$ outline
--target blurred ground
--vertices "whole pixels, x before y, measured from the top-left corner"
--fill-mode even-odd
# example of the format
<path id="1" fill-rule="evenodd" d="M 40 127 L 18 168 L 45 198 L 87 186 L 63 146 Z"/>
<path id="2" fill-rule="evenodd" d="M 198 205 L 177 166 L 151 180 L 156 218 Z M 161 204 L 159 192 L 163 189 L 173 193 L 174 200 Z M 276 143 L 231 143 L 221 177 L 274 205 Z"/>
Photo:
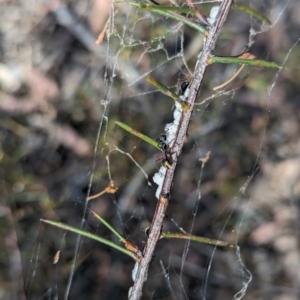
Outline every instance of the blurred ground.
<path id="1" fill-rule="evenodd" d="M 136 80 L 152 70 L 151 76 L 172 88 L 187 73 L 182 58 L 168 60 L 161 51 L 150 51 L 162 43 L 170 56 L 181 50 L 179 27 L 172 32 L 174 21 L 144 18 L 126 4 L 116 6 L 112 13 L 110 3 L 102 0 L 61 2 L 57 1 L 4 1 L 0 3 L 0 175 L 1 204 L 0 299 L 62 299 L 66 292 L 77 240 L 75 235 L 40 223 L 41 218 L 61 221 L 78 227 L 83 219 L 84 203 L 91 184 L 91 195 L 98 193 L 108 185 L 111 175 L 119 190 L 115 195 L 104 195 L 90 202 L 89 206 L 141 247 L 146 238 L 142 230 L 151 220 L 156 203 L 154 186 L 150 187 L 140 171 L 130 159 L 113 148 L 118 148 L 133 157 L 149 175 L 149 182 L 155 171 L 155 150 L 114 126 L 114 121 L 119 120 L 155 138 L 161 134 L 165 124 L 172 120 L 172 102 L 154 90 L 144 79 Z M 281 72 L 249 67 L 219 94 L 212 91 L 213 87 L 227 80 L 237 67 L 221 65 L 209 67 L 199 98 L 199 103 L 212 96 L 212 100 L 197 106 L 189 129 L 189 139 L 180 158 L 172 191 L 172 198 L 163 230 L 178 231 L 174 222 L 188 231 L 193 212 L 198 204 L 193 234 L 229 241 L 240 246 L 243 262 L 253 276 L 244 299 L 300 299 L 299 209 L 300 189 L 300 142 L 299 138 L 300 78 L 299 61 L 300 1 L 251 1 L 252 6 L 272 20 L 275 25 L 271 28 L 237 10 L 233 11 L 219 40 L 215 53 L 221 55 L 238 55 L 248 43 L 250 29 L 257 30 L 249 51 L 258 57 L 285 65 Z M 242 287 L 248 276 L 233 250 L 217 249 L 214 254 L 212 267 L 206 282 L 207 268 L 212 256 L 213 246 L 192 243 L 183 268 L 182 259 L 185 241 L 167 240 L 159 243 L 142 299 L 175 299 L 168 289 L 159 261 L 168 269 L 172 290 L 177 299 L 201 299 L 205 290 L 206 299 L 231 299 Z M 68 299 L 126 299 L 131 280 L 132 260 L 114 250 L 87 239 L 82 239 Z M 187 64 L 192 70 L 202 42 L 192 29 L 184 27 L 184 51 Z M 88 230 L 110 239 L 112 235 L 92 217 L 87 215 L 84 226 Z M 105 38 L 99 48 L 93 45 L 110 15 L 114 17 L 109 41 Z M 201 175 L 201 157 L 211 150 L 211 156 Z M 61 257 L 57 264 L 53 265 L 53 257 L 59 249 Z M 120 48 L 120 40 L 129 43 L 131 38 L 132 47 Z M 200 177 L 201 200 L 197 203 Z M 154 38 L 166 31 L 165 39 Z"/>

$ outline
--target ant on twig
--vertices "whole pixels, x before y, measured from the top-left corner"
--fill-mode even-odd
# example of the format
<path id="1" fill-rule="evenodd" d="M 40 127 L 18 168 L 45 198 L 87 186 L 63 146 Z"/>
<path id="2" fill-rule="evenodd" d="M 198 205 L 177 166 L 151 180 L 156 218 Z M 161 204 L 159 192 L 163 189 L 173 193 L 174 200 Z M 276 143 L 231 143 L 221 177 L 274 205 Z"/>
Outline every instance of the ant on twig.
<path id="1" fill-rule="evenodd" d="M 162 160 L 162 164 L 165 168 L 170 169 L 173 163 L 172 153 L 171 153 L 169 145 L 167 143 L 167 136 L 166 134 L 162 134 L 155 140 L 158 142 L 158 146 L 163 152 L 163 154 L 156 155 L 156 163 Z M 179 94 L 181 95 L 183 101 L 185 101 L 187 96 L 188 95 L 185 95 L 189 88 L 190 82 L 191 81 L 185 80 L 180 83 L 180 90 Z"/>
<path id="2" fill-rule="evenodd" d="M 155 161 L 157 162 L 161 160 L 164 167 L 168 168 L 167 169 L 171 168 L 172 163 L 173 165 L 173 160 L 172 155 L 170 151 L 170 149 L 167 143 L 167 137 L 165 134 L 161 134 L 157 140 L 158 144 L 158 146 L 163 152 L 163 158 L 162 160 L 159 156 L 158 159 Z"/>
<path id="3" fill-rule="evenodd" d="M 186 80 L 185 80 L 181 82 L 180 85 L 180 94 L 181 96 L 184 95 L 188 88 L 190 84 L 190 82 Z"/>

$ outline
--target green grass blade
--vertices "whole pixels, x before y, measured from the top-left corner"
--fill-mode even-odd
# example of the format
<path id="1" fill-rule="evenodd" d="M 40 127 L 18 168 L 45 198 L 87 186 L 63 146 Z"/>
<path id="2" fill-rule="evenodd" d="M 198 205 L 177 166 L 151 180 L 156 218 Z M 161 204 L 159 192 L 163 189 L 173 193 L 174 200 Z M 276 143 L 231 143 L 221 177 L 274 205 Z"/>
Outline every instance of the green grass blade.
<path id="1" fill-rule="evenodd" d="M 107 222 L 99 215 L 93 211 L 91 211 L 92 213 L 98 220 L 99 221 L 106 227 L 114 234 L 118 237 L 121 242 L 125 242 L 127 240 L 117 231 Z"/>
<path id="2" fill-rule="evenodd" d="M 145 78 L 147 79 L 146 80 L 164 94 L 170 97 L 175 101 L 176 101 L 181 104 L 183 110 L 186 111 L 188 108 L 188 104 L 183 101 L 182 101 L 178 95 L 170 90 L 165 86 L 162 84 L 158 82 L 153 78 L 149 76 Z"/>
<path id="3" fill-rule="evenodd" d="M 195 11 L 187 7 L 168 6 L 161 5 L 157 6 L 152 6 L 158 8 L 163 11 L 169 11 L 179 13 L 189 14 L 193 16 L 195 15 Z"/>
<path id="4" fill-rule="evenodd" d="M 123 3 L 125 2 L 137 7 L 140 9 L 147 10 L 176 20 L 185 24 L 195 29 L 205 36 L 209 35 L 208 34 L 208 31 L 202 26 L 193 22 L 192 20 L 174 12 L 176 10 L 174 9 L 168 9 L 168 7 L 164 6 L 157 5 L 153 5 L 143 4 L 130 0 L 115 0 L 114 3 Z"/>
<path id="5" fill-rule="evenodd" d="M 167 232 L 163 232 L 161 238 L 168 238 L 168 239 L 172 238 L 181 239 L 185 239 L 197 242 L 208 244 L 216 246 L 223 247 L 235 248 L 235 245 L 231 244 L 227 242 L 222 241 L 208 238 L 204 237 L 197 236 L 188 234 L 177 233 Z"/>
<path id="6" fill-rule="evenodd" d="M 96 235 L 77 228 L 63 223 L 54 221 L 46 220 L 41 219 L 42 222 L 61 228 L 78 234 L 97 241 L 101 243 L 109 246 L 131 257 L 135 260 L 136 260 L 134 253 L 112 242 L 111 241 Z"/>
<path id="7" fill-rule="evenodd" d="M 152 11 L 156 13 L 164 15 L 182 22 L 191 27 L 199 31 L 204 35 L 207 36 L 207 30 L 203 27 L 195 23 L 187 18 L 183 16 L 177 15 L 182 13 L 194 16 L 196 11 L 187 7 L 183 7 L 156 5 L 151 5 L 143 4 L 136 2 L 132 0 L 115 0 L 114 3 L 122 3 L 126 2 L 141 9 Z M 270 20 L 266 17 L 260 13 L 253 9 L 248 6 L 238 3 L 233 3 L 233 7 L 246 13 L 270 25 L 272 24 Z"/>
<path id="8" fill-rule="evenodd" d="M 163 150 L 158 146 L 158 142 L 152 139 L 138 131 L 135 130 L 129 126 L 119 121 L 115 121 L 115 124 L 122 128 L 128 132 L 134 135 L 148 143 L 161 151 Z"/>
<path id="9" fill-rule="evenodd" d="M 263 15 L 249 7 L 245 5 L 239 3 L 235 3 L 234 2 L 233 7 L 245 12 L 250 15 L 251 15 L 264 22 L 268 24 L 268 25 L 272 25 L 271 21 Z"/>
<path id="10" fill-rule="evenodd" d="M 212 56 L 209 60 L 209 64 L 218 63 L 230 64 L 229 63 L 244 65 L 248 65 L 260 67 L 273 68 L 281 69 L 282 67 L 277 64 L 276 63 L 263 60 L 251 59 L 243 59 L 235 57 L 224 57 Z"/>
<path id="11" fill-rule="evenodd" d="M 268 25 L 272 25 L 271 21 L 266 17 L 260 13 L 253 9 L 248 6 L 239 3 L 235 3 L 234 2 L 233 7 L 239 10 L 243 11 L 248 14 L 268 24 Z M 177 13 L 181 13 L 188 14 L 193 16 L 195 15 L 195 11 L 194 10 L 187 7 L 166 6 L 159 5 L 161 6 L 159 6 L 161 10 L 172 11 Z"/>

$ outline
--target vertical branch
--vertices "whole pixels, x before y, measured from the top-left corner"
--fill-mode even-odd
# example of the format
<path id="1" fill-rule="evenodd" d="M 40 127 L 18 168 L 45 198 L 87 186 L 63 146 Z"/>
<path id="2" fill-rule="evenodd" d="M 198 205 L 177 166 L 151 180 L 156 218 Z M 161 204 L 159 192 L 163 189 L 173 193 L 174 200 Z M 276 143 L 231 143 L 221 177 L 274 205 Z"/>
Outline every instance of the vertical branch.
<path id="1" fill-rule="evenodd" d="M 174 161 L 171 168 L 167 170 L 161 193 L 152 222 L 150 234 L 144 249 L 143 256 L 138 268 L 135 281 L 130 293 L 129 300 L 139 300 L 142 295 L 142 290 L 144 283 L 147 279 L 149 265 L 158 240 L 160 236 L 160 232 L 165 214 L 168 204 L 171 187 L 178 158 L 182 150 L 186 137 L 186 135 L 195 102 L 202 83 L 205 71 L 208 65 L 208 61 L 215 46 L 216 41 L 222 27 L 222 26 L 226 19 L 233 1 L 234 0 L 223 0 L 218 12 L 216 19 L 210 30 L 201 53 L 198 58 L 192 81 L 190 86 L 190 90 L 187 102 L 189 105 L 189 109 L 182 113 L 179 129 L 174 143 L 173 152 L 174 150 L 173 159 Z"/>

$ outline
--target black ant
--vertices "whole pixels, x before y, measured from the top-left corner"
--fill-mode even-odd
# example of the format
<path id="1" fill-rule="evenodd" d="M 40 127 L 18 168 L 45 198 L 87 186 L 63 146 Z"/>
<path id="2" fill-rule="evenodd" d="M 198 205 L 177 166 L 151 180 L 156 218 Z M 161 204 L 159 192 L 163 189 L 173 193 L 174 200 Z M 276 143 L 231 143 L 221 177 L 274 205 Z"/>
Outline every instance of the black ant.
<path id="1" fill-rule="evenodd" d="M 184 95 L 185 91 L 186 91 L 190 84 L 190 82 L 188 81 L 182 81 L 180 85 L 180 94 L 183 95 Z"/>
<path id="2" fill-rule="evenodd" d="M 147 236 L 148 237 L 149 237 L 151 230 L 151 226 L 149 226 L 145 228 L 144 231 L 144 232 Z M 163 230 L 163 226 L 161 226 L 160 233 L 160 238 L 162 236 Z"/>
<path id="3" fill-rule="evenodd" d="M 159 149 L 162 149 L 164 156 L 162 163 L 164 167 L 168 168 L 167 169 L 171 168 L 172 163 L 173 165 L 173 160 L 172 155 L 169 148 L 168 144 L 166 143 L 167 139 L 167 137 L 165 134 L 161 134 L 157 140 Z M 160 160 L 159 158 L 157 161 Z"/>
<path id="4" fill-rule="evenodd" d="M 166 143 L 167 139 L 167 136 L 165 134 L 161 134 L 157 139 L 156 141 L 158 142 L 158 147 L 162 149 L 164 152 L 168 147 Z"/>
<path id="5" fill-rule="evenodd" d="M 144 233 L 148 236 L 146 237 L 149 237 L 151 231 L 151 227 L 149 226 L 143 229 Z M 152 263 L 156 257 L 156 255 L 153 255 L 150 261 L 150 263 Z M 163 234 L 162 229 L 163 231 L 162 227 L 164 226 L 161 226 L 160 235 L 159 239 L 160 238 L 162 237 L 162 232 Z M 144 244 L 142 251 L 143 253 L 146 244 Z"/>

